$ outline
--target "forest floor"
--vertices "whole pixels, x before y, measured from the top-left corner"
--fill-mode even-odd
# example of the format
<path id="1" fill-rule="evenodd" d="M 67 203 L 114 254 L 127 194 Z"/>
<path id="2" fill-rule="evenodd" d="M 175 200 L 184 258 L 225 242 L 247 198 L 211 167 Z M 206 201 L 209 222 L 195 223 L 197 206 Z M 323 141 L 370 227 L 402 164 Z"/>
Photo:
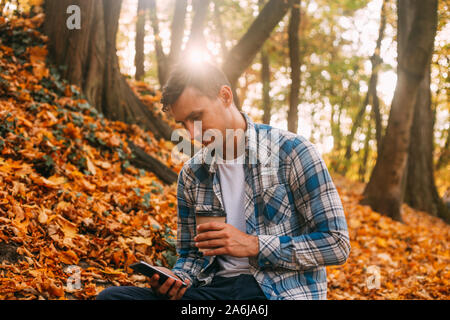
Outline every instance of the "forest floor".
<path id="1" fill-rule="evenodd" d="M 152 133 L 138 127 L 103 118 L 83 97 L 79 88 L 60 79 L 57 70 L 47 62 L 46 37 L 38 31 L 44 17 L 38 16 L 31 19 L 18 18 L 8 21 L 0 18 L 0 299 L 92 299 L 104 288 L 111 285 L 126 285 L 147 286 L 145 277 L 133 274 L 127 266 L 139 260 L 170 267 L 176 259 L 175 247 L 176 227 L 176 185 L 166 186 L 153 174 L 133 167 L 130 163 L 131 152 L 126 143 L 127 138 L 178 173 L 182 164 L 171 159 L 172 142 L 155 139 Z M 403 223 L 394 221 L 359 204 L 364 184 L 353 182 L 341 176 L 332 176 L 343 202 L 351 241 L 351 253 L 345 265 L 327 267 L 328 299 L 450 299 L 449 249 L 450 227 L 439 219 L 403 205 Z M 158 112 L 159 95 L 144 83 L 130 81 L 131 86 L 149 108 L 149 112 Z"/>

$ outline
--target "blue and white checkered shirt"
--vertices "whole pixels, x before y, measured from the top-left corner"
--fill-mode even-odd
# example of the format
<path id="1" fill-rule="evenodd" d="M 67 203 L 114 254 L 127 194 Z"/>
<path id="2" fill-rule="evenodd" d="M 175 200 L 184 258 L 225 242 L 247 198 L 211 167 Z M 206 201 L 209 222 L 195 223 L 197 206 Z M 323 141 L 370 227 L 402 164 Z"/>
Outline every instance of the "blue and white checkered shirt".
<path id="1" fill-rule="evenodd" d="M 250 270 L 268 299 L 327 299 L 327 282 L 325 266 L 344 264 L 350 252 L 350 244 L 345 216 L 340 198 L 324 162 L 314 145 L 302 136 L 266 125 L 254 123 L 245 112 L 241 112 L 247 123 L 245 134 L 245 201 L 246 233 L 257 236 L 259 240 L 259 255 L 249 258 Z M 179 256 L 172 271 L 183 280 L 189 279 L 194 286 L 209 284 L 219 268 L 214 256 L 203 256 L 194 245 L 193 239 L 196 235 L 195 212 L 224 212 L 219 178 L 215 156 L 208 163 L 208 147 L 204 147 L 185 163 L 179 174 L 177 192 L 178 208 L 177 252 Z M 271 155 L 261 157 L 264 152 Z"/>

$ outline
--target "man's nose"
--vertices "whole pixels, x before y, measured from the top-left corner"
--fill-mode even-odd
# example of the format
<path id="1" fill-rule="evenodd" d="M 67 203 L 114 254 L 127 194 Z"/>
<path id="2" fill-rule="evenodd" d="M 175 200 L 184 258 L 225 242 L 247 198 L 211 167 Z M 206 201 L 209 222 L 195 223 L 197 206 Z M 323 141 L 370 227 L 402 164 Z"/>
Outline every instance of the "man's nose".
<path id="1" fill-rule="evenodd" d="M 184 125 L 185 129 L 189 132 L 190 138 L 193 139 L 194 137 L 194 127 L 192 123 L 191 122 L 188 122 L 184 123 Z"/>
<path id="2" fill-rule="evenodd" d="M 202 136 L 202 134 L 201 130 L 197 130 L 196 132 L 194 124 L 191 122 L 187 122 L 185 125 L 185 129 L 189 132 L 191 140 L 195 139 L 200 140 L 201 140 Z"/>

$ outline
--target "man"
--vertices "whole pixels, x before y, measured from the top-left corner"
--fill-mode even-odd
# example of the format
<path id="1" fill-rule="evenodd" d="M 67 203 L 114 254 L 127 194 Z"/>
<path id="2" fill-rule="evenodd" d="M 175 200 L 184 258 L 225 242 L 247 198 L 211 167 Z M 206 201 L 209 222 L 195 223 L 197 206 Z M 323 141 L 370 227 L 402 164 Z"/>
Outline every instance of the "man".
<path id="1" fill-rule="evenodd" d="M 192 66 L 179 66 L 175 68 L 163 90 L 162 102 L 165 111 L 170 111 L 173 117 L 187 129 L 192 137 L 204 136 L 204 147 L 185 163 L 179 175 L 177 192 L 178 204 L 178 219 L 177 250 L 179 257 L 173 269 L 160 268 L 189 284 L 183 288 L 180 281 L 168 280 L 159 286 L 157 274 L 150 279 L 151 288 L 121 287 L 110 287 L 99 294 L 99 299 L 326 299 L 327 283 L 325 266 L 344 264 L 349 254 L 350 246 L 346 221 L 340 199 L 325 164 L 313 144 L 301 136 L 266 125 L 254 123 L 246 113 L 239 111 L 233 102 L 233 94 L 229 83 L 223 72 L 209 64 Z M 223 213 L 226 217 L 226 222 L 213 222 L 196 225 L 196 215 L 200 212 Z"/>

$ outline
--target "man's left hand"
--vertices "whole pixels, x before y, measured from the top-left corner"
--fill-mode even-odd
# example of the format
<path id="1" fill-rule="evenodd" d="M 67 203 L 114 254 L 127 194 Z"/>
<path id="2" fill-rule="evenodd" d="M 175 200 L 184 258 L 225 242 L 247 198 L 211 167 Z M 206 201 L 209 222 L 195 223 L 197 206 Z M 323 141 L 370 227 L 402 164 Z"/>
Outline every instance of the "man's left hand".
<path id="1" fill-rule="evenodd" d="M 228 255 L 236 257 L 247 257 L 256 256 L 259 252 L 259 246 L 258 237 L 244 233 L 228 223 L 210 222 L 197 225 L 197 235 L 194 239 L 196 246 L 201 249 L 209 249 L 204 252 L 205 256 L 224 255 Z"/>

